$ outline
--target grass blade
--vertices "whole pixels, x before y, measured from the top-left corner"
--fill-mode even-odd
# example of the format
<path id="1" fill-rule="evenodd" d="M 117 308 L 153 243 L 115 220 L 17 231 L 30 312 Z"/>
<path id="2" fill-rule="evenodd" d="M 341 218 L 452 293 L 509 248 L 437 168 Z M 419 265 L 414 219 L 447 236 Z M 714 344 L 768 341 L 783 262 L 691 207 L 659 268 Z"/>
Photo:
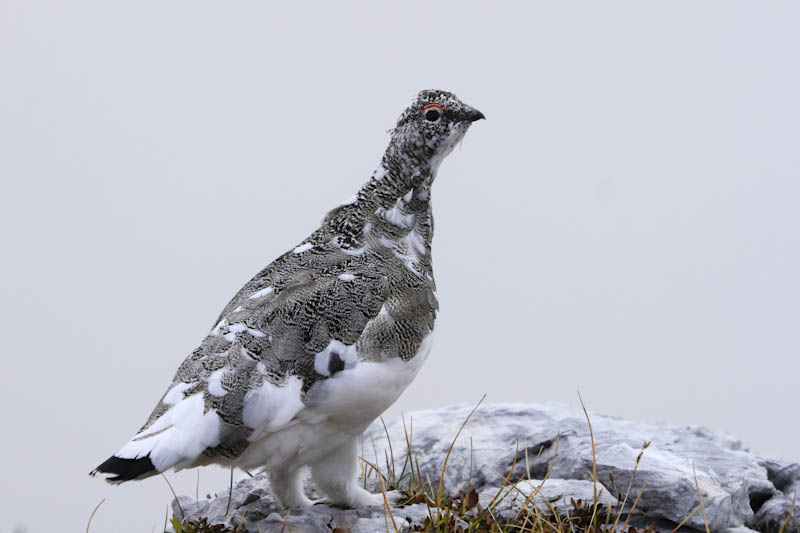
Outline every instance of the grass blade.
<path id="1" fill-rule="evenodd" d="M 455 444 L 460 434 L 471 417 L 477 409 L 486 398 L 486 394 L 485 393 L 476 405 L 475 405 L 461 425 L 447 452 L 442 468 L 438 489 L 436 502 L 437 506 L 437 517 L 438 515 L 438 510 L 441 505 L 441 500 L 443 489 L 444 478 L 448 461 Z"/>
<path id="2" fill-rule="evenodd" d="M 105 500 L 105 498 L 103 498 L 95 507 L 91 513 L 86 527 L 86 533 L 89 533 L 90 527 L 93 519 L 96 513 Z"/>
<path id="3" fill-rule="evenodd" d="M 175 492 L 173 487 L 166 476 L 162 473 L 161 475 L 166 482 L 172 494 L 180 512 L 181 512 L 181 521 L 186 519 L 184 511 L 181 505 Z"/>
<path id="4" fill-rule="evenodd" d="M 779 533 L 784 533 L 784 531 L 789 522 L 792 517 L 795 508 L 797 497 L 797 492 L 795 491 L 792 504 L 786 517 L 780 528 Z"/>

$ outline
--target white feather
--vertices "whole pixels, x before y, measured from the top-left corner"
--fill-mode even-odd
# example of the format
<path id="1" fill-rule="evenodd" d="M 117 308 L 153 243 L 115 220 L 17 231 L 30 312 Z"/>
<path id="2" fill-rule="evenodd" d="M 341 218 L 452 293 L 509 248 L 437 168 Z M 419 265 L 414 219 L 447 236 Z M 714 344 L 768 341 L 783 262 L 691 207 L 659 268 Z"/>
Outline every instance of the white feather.
<path id="1" fill-rule="evenodd" d="M 207 389 L 209 393 L 214 396 L 219 397 L 225 396 L 227 392 L 222 386 L 222 378 L 225 373 L 226 368 L 222 368 L 212 373 L 207 379 Z"/>
<path id="2" fill-rule="evenodd" d="M 341 359 L 345 364 L 345 369 L 351 368 L 357 364 L 359 357 L 355 345 L 346 345 L 337 340 L 331 340 L 327 347 L 322 351 L 316 354 L 315 359 L 315 371 L 322 376 L 330 376 L 329 369 L 330 356 L 334 353 L 338 354 Z"/>
<path id="3" fill-rule="evenodd" d="M 416 355 L 408 361 L 394 358 L 378 362 L 360 361 L 350 368 L 339 372 L 330 378 L 316 383 L 308 392 L 304 405 L 299 403 L 299 393 L 300 383 L 296 383 L 298 403 L 291 406 L 280 407 L 276 399 L 279 391 L 272 390 L 265 384 L 267 395 L 273 402 L 264 402 L 273 413 L 284 409 L 286 414 L 299 407 L 290 417 L 283 415 L 286 425 L 281 427 L 273 423 L 270 430 L 251 434 L 251 443 L 237 462 L 244 468 L 264 467 L 268 469 L 279 467 L 295 468 L 324 459 L 349 440 L 360 435 L 369 424 L 395 401 L 416 375 L 431 349 L 433 338 L 432 332 L 423 341 Z M 289 401 L 292 397 L 287 391 L 282 401 Z"/>
<path id="4" fill-rule="evenodd" d="M 257 299 L 272 293 L 273 291 L 274 293 L 274 288 L 270 286 L 260 290 L 254 293 L 249 296 L 249 299 Z"/>
<path id="5" fill-rule="evenodd" d="M 137 435 L 116 453 L 116 457 L 133 459 L 148 455 L 155 468 L 161 472 L 179 463 L 190 464 L 199 457 L 206 448 L 218 445 L 220 420 L 216 412 L 212 409 L 206 412 L 202 393 L 197 393 L 179 401 L 154 422 L 148 429 Z"/>
<path id="6" fill-rule="evenodd" d="M 251 390 L 245 395 L 242 419 L 245 424 L 254 430 L 248 438 L 252 441 L 260 438 L 270 432 L 285 426 L 304 407 L 301 398 L 302 380 L 295 376 L 291 376 L 286 382 L 280 385 L 275 385 L 266 381 L 257 389 Z"/>

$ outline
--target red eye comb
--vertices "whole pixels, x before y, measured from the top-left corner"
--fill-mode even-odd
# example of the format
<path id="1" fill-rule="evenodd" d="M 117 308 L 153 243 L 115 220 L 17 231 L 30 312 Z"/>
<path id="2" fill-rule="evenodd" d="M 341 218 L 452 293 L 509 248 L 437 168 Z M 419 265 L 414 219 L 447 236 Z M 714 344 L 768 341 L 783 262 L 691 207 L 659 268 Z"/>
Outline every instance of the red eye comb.
<path id="1" fill-rule="evenodd" d="M 438 104 L 427 104 L 422 108 L 421 113 L 423 114 L 427 112 L 428 110 L 433 109 L 437 109 L 443 112 L 444 108 L 444 107 Z"/>

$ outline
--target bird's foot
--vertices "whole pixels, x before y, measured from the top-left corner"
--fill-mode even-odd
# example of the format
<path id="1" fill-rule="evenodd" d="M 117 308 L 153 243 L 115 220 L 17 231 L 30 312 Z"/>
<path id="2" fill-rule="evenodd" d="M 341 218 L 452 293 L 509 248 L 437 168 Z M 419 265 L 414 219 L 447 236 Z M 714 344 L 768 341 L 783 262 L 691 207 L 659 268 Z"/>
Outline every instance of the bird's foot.
<path id="1" fill-rule="evenodd" d="M 401 491 L 395 490 L 384 492 L 372 493 L 360 487 L 356 487 L 350 489 L 346 494 L 336 495 L 316 501 L 315 504 L 323 504 L 337 507 L 348 508 L 379 506 L 383 506 L 387 504 L 393 506 L 401 502 L 405 499 L 404 495 Z"/>
<path id="2" fill-rule="evenodd" d="M 281 501 L 284 507 L 288 509 L 295 509 L 309 507 L 316 505 L 320 503 L 325 503 L 320 500 L 313 500 L 309 498 L 302 494 L 299 494 L 287 499 L 286 501 Z"/>
<path id="3" fill-rule="evenodd" d="M 371 493 L 363 489 L 358 493 L 353 495 L 351 506 L 355 507 L 378 506 L 383 506 L 387 504 L 391 506 L 395 505 L 404 499 L 401 492 L 397 490 L 375 493 Z"/>
<path id="4" fill-rule="evenodd" d="M 382 503 L 385 494 L 386 501 L 390 506 L 394 506 L 406 500 L 407 496 L 402 491 L 398 490 L 393 490 L 382 493 L 375 494 L 381 497 Z"/>

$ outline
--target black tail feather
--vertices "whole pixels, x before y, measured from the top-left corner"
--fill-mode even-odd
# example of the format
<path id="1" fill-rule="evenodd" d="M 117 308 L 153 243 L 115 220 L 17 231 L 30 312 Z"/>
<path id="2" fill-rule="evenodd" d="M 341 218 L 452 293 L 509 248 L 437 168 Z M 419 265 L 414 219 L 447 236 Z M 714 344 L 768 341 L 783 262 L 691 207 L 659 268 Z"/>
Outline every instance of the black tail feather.
<path id="1" fill-rule="evenodd" d="M 99 473 L 110 474 L 114 475 L 105 479 L 110 483 L 120 483 L 145 477 L 158 473 L 148 455 L 137 459 L 129 459 L 112 456 L 92 471 L 89 475 L 93 476 Z"/>

